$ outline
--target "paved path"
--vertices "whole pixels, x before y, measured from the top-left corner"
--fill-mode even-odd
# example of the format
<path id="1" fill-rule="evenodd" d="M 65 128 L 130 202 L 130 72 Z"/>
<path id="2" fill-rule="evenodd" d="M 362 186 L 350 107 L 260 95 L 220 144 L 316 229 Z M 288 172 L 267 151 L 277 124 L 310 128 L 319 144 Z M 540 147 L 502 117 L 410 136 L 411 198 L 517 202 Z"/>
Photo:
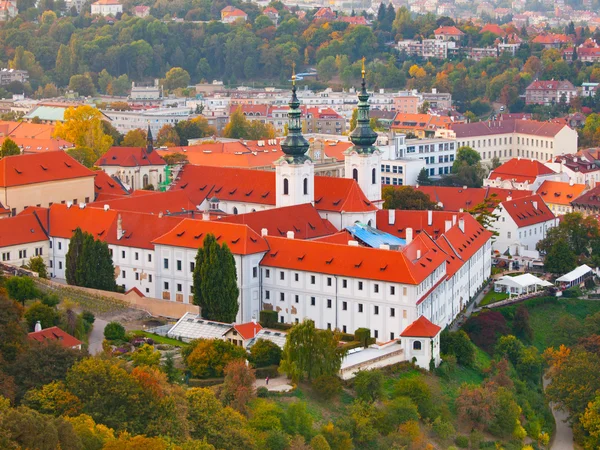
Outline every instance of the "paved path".
<path id="1" fill-rule="evenodd" d="M 88 350 L 91 355 L 95 355 L 102 352 L 102 343 L 104 339 L 104 330 L 106 326 L 109 322 L 98 318 L 96 318 L 94 322 L 92 330 L 89 336 L 88 343 L 89 341 Z"/>
<path id="2" fill-rule="evenodd" d="M 550 450 L 574 450 L 573 439 L 573 433 L 571 427 L 566 423 L 567 415 L 564 411 L 557 409 L 553 403 L 549 403 L 556 423 L 556 431 L 551 443 Z M 543 382 L 544 388 L 550 383 L 550 379 L 545 377 L 544 376 Z"/>
<path id="3" fill-rule="evenodd" d="M 464 324 L 464 321 L 472 314 L 474 309 L 478 307 L 479 304 L 482 300 L 488 291 L 485 289 L 477 295 L 477 296 L 473 302 L 469 304 L 469 306 L 461 313 L 450 327 L 450 331 L 456 331 L 460 328 L 460 324 Z"/>
<path id="4" fill-rule="evenodd" d="M 275 378 L 270 378 L 267 386 L 265 379 L 257 379 L 255 383 L 255 388 L 263 387 L 267 387 L 268 391 L 279 392 L 286 392 L 291 391 L 293 387 L 289 384 L 289 380 L 285 377 L 279 377 Z"/>

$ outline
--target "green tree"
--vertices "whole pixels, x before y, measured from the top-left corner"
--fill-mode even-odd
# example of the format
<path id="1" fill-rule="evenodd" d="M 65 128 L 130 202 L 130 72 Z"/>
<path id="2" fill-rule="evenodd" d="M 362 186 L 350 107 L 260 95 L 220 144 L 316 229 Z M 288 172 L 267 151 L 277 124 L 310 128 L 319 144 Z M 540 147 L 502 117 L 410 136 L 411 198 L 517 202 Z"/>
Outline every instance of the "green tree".
<path id="1" fill-rule="evenodd" d="M 317 65 L 317 71 L 319 79 L 325 83 L 329 81 L 334 77 L 337 72 L 336 62 L 336 58 L 333 56 L 328 56 L 325 58 L 321 59 Z"/>
<path id="2" fill-rule="evenodd" d="M 40 278 L 48 278 L 47 268 L 43 259 L 40 255 L 35 257 L 31 257 L 26 267 L 27 269 L 32 271 L 38 273 Z"/>
<path id="3" fill-rule="evenodd" d="M 10 298 L 20 302 L 24 305 L 26 300 L 37 298 L 39 296 L 39 292 L 35 286 L 34 281 L 28 277 L 14 276 L 5 281 L 4 286 Z"/>
<path id="4" fill-rule="evenodd" d="M 424 166 L 420 171 L 417 180 L 417 184 L 421 186 L 428 186 L 433 184 L 429 176 L 429 171 Z"/>
<path id="5" fill-rule="evenodd" d="M 81 229 L 79 227 L 75 229 L 70 240 L 68 250 L 65 259 L 65 275 L 67 283 L 71 285 L 81 285 L 76 275 L 77 267 L 79 266 L 83 245 L 84 235 Z"/>
<path id="6" fill-rule="evenodd" d="M 239 290 L 237 286 L 237 277 L 235 261 L 226 243 L 221 246 L 212 234 L 208 234 L 204 240 L 203 246 L 198 249 L 193 275 L 194 285 L 194 304 L 200 306 L 202 318 L 229 323 L 235 321 L 239 307 L 238 302 Z"/>
<path id="7" fill-rule="evenodd" d="M 475 348 L 466 332 L 462 330 L 452 332 L 445 330 L 441 333 L 440 342 L 440 351 L 442 355 L 452 355 L 456 356 L 457 362 L 462 365 L 468 367 L 472 367 L 475 362 Z"/>
<path id="8" fill-rule="evenodd" d="M 156 137 L 156 145 L 161 146 L 171 147 L 180 145 L 180 139 L 178 134 L 174 127 L 170 125 L 165 124 L 159 131 Z"/>
<path id="9" fill-rule="evenodd" d="M 32 332 L 36 324 L 39 320 L 43 329 L 51 327 L 56 325 L 58 321 L 58 315 L 56 310 L 38 301 L 32 304 L 26 311 L 24 315 L 30 330 Z"/>
<path id="10" fill-rule="evenodd" d="M 191 80 L 188 72 L 180 67 L 172 67 L 166 74 L 163 83 L 164 88 L 170 91 L 179 88 L 184 88 L 189 85 Z"/>
<path id="11" fill-rule="evenodd" d="M 274 138 L 275 134 L 273 127 L 269 124 L 265 124 L 257 120 L 253 121 L 248 121 L 246 117 L 243 113 L 240 106 L 231 114 L 229 123 L 226 126 L 223 131 L 223 136 L 234 139 L 249 139 L 253 140 Z"/>
<path id="12" fill-rule="evenodd" d="M 271 341 L 264 339 L 258 339 L 252 346 L 248 358 L 249 362 L 256 368 L 265 367 L 272 365 L 279 365 L 282 355 L 282 350 L 278 345 Z"/>
<path id="13" fill-rule="evenodd" d="M 64 347 L 60 342 L 53 341 L 41 342 L 32 341 L 18 356 L 14 362 L 9 368 L 9 372 L 14 376 L 17 387 L 17 399 L 21 399 L 30 390 L 39 388 L 51 382 L 64 380 L 68 371 L 82 356 L 82 352 L 78 350 Z"/>
<path id="14" fill-rule="evenodd" d="M 104 330 L 104 338 L 110 341 L 123 340 L 125 339 L 125 328 L 118 322 L 113 321 L 107 324 Z"/>
<path id="15" fill-rule="evenodd" d="M 373 402 L 382 398 L 383 394 L 384 377 L 382 372 L 378 370 L 361 370 L 356 375 L 354 379 L 354 389 L 359 399 L 365 401 Z"/>
<path id="16" fill-rule="evenodd" d="M 13 300 L 9 298 L 4 294 L 0 293 L 0 363 L 13 361 L 25 345 L 26 341 L 26 330 L 22 323 L 23 307 Z"/>
<path id="17" fill-rule="evenodd" d="M 577 266 L 576 257 L 568 243 L 565 239 L 560 239 L 556 241 L 547 254 L 545 258 L 544 265 L 545 270 L 554 274 L 562 274 L 567 273 L 572 270 Z"/>
<path id="18" fill-rule="evenodd" d="M 69 89 L 77 93 L 81 96 L 93 96 L 95 93 L 95 88 L 92 80 L 90 76 L 86 75 L 77 74 L 72 76 L 69 81 Z"/>
<path id="19" fill-rule="evenodd" d="M 452 167 L 452 172 L 455 184 L 471 187 L 481 187 L 482 185 L 485 172 L 481 164 L 481 157 L 477 151 L 469 147 L 463 146 L 458 149 L 456 157 Z"/>
<path id="20" fill-rule="evenodd" d="M 20 155 L 21 151 L 17 144 L 10 138 L 6 137 L 3 142 L 0 148 L 0 158 L 3 158 L 7 156 L 16 155 Z"/>
<path id="21" fill-rule="evenodd" d="M 437 209 L 437 204 L 430 200 L 429 196 L 426 194 L 409 186 L 385 186 L 382 191 L 382 197 L 384 201 L 384 209 L 418 210 L 433 210 Z"/>
<path id="22" fill-rule="evenodd" d="M 78 146 L 67 150 L 67 154 L 86 167 L 91 168 L 94 166 L 97 159 L 95 152 L 89 147 Z"/>
<path id="23" fill-rule="evenodd" d="M 174 133 L 169 129 L 162 128 L 159 132 L 158 138 L 159 142 L 163 139 L 168 139 L 163 146 L 170 142 L 174 145 L 188 145 L 190 139 L 193 139 L 216 135 L 216 131 L 213 127 L 209 125 L 207 119 L 203 117 L 198 117 L 185 121 L 179 121 L 174 128 Z M 165 136 L 161 135 L 162 130 L 165 130 Z"/>
<path id="24" fill-rule="evenodd" d="M 284 430 L 290 435 L 302 435 L 308 442 L 313 435 L 313 424 L 314 420 L 311 414 L 308 412 L 306 403 L 302 401 L 298 401 L 289 404 L 286 409 L 281 421 Z"/>
<path id="25" fill-rule="evenodd" d="M 108 93 L 108 90 L 110 85 L 114 79 L 108 72 L 105 68 L 98 75 L 98 86 L 101 93 L 106 94 Z"/>
<path id="26" fill-rule="evenodd" d="M 492 193 L 481 202 L 468 211 L 478 221 L 481 226 L 490 231 L 497 237 L 499 233 L 495 230 L 494 226 L 499 216 L 493 212 L 500 203 L 496 193 Z"/>
<path id="27" fill-rule="evenodd" d="M 72 72 L 71 53 L 70 49 L 67 45 L 61 44 L 58 51 L 56 59 L 55 70 L 55 79 L 59 86 L 66 86 L 69 82 L 71 78 Z"/>
<path id="28" fill-rule="evenodd" d="M 350 121 L 350 131 L 352 131 L 356 128 L 357 124 L 358 116 L 358 109 L 354 107 Z"/>
<path id="29" fill-rule="evenodd" d="M 336 375 L 340 369 L 344 351 L 338 347 L 339 339 L 331 330 L 317 330 L 312 320 L 305 319 L 302 323 L 295 325 L 287 335 L 282 357 L 280 370 L 296 381 L 306 378 L 312 380 L 322 375 Z"/>
<path id="30" fill-rule="evenodd" d="M 409 421 L 413 420 L 417 421 L 419 419 L 419 415 L 417 405 L 409 398 L 405 396 L 399 396 L 401 397 L 396 397 L 385 403 L 383 408 L 382 427 L 383 431 L 388 432 L 397 430 L 398 426 Z"/>
<path id="31" fill-rule="evenodd" d="M 517 307 L 513 321 L 513 330 L 516 336 L 525 342 L 531 343 L 533 338 L 533 330 L 530 324 L 529 319 L 529 313 L 528 309 L 523 304 Z"/>

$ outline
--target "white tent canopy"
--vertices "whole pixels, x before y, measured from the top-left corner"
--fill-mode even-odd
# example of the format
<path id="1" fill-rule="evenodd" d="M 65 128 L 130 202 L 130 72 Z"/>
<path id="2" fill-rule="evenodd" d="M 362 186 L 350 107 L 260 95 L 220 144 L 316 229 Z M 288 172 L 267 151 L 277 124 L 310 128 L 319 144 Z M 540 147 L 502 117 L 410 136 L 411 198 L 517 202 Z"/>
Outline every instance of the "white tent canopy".
<path id="1" fill-rule="evenodd" d="M 545 287 L 552 286 L 552 283 L 541 279 L 529 273 L 527 273 L 515 277 L 507 276 L 503 276 L 495 282 L 498 285 L 506 286 L 506 290 L 510 295 L 514 294 L 518 295 L 537 291 L 538 286 Z"/>
<path id="2" fill-rule="evenodd" d="M 566 283 L 570 285 L 577 284 L 582 282 L 585 276 L 592 272 L 594 270 L 585 264 L 578 267 L 572 271 L 556 279 L 556 282 L 561 283 Z"/>
<path id="3" fill-rule="evenodd" d="M 571 282 L 576 280 L 580 278 L 588 273 L 594 271 L 590 267 L 584 264 L 578 267 L 572 271 L 556 279 L 556 281 L 563 282 Z"/>

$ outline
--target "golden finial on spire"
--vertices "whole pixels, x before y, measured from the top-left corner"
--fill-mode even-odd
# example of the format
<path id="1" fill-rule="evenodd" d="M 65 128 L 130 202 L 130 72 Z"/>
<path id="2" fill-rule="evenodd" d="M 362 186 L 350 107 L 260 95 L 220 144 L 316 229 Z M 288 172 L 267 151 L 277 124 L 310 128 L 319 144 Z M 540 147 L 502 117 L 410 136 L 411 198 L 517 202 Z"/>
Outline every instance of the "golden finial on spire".
<path id="1" fill-rule="evenodd" d="M 296 81 L 295 66 L 295 62 L 293 62 L 292 65 L 292 82 L 295 87 Z"/>
<path id="2" fill-rule="evenodd" d="M 364 80 L 366 72 L 365 67 L 365 58 L 363 55 L 362 62 L 362 77 Z"/>

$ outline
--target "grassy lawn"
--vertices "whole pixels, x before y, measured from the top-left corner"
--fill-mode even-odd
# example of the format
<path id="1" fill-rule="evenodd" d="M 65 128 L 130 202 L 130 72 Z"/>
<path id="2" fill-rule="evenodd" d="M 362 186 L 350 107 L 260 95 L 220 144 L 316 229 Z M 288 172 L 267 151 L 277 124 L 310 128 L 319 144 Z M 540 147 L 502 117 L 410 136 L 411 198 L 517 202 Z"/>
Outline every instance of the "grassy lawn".
<path id="1" fill-rule="evenodd" d="M 570 315 L 581 321 L 587 316 L 600 311 L 600 302 L 594 301 L 575 299 L 560 299 L 556 302 L 541 304 L 542 305 L 531 306 L 524 302 L 528 309 L 530 317 L 530 323 L 534 333 L 533 345 L 541 351 L 554 344 L 552 340 L 557 324 L 562 315 Z"/>
<path id="2" fill-rule="evenodd" d="M 188 345 L 187 343 L 174 339 L 158 335 L 141 330 L 137 330 L 132 333 L 140 334 L 152 339 L 158 344 L 172 345 L 179 347 L 184 347 Z"/>
<path id="3" fill-rule="evenodd" d="M 507 299 L 510 295 L 506 293 L 497 293 L 493 291 L 493 288 L 491 291 L 486 294 L 480 303 L 480 306 L 484 306 L 493 303 L 503 300 Z"/>

